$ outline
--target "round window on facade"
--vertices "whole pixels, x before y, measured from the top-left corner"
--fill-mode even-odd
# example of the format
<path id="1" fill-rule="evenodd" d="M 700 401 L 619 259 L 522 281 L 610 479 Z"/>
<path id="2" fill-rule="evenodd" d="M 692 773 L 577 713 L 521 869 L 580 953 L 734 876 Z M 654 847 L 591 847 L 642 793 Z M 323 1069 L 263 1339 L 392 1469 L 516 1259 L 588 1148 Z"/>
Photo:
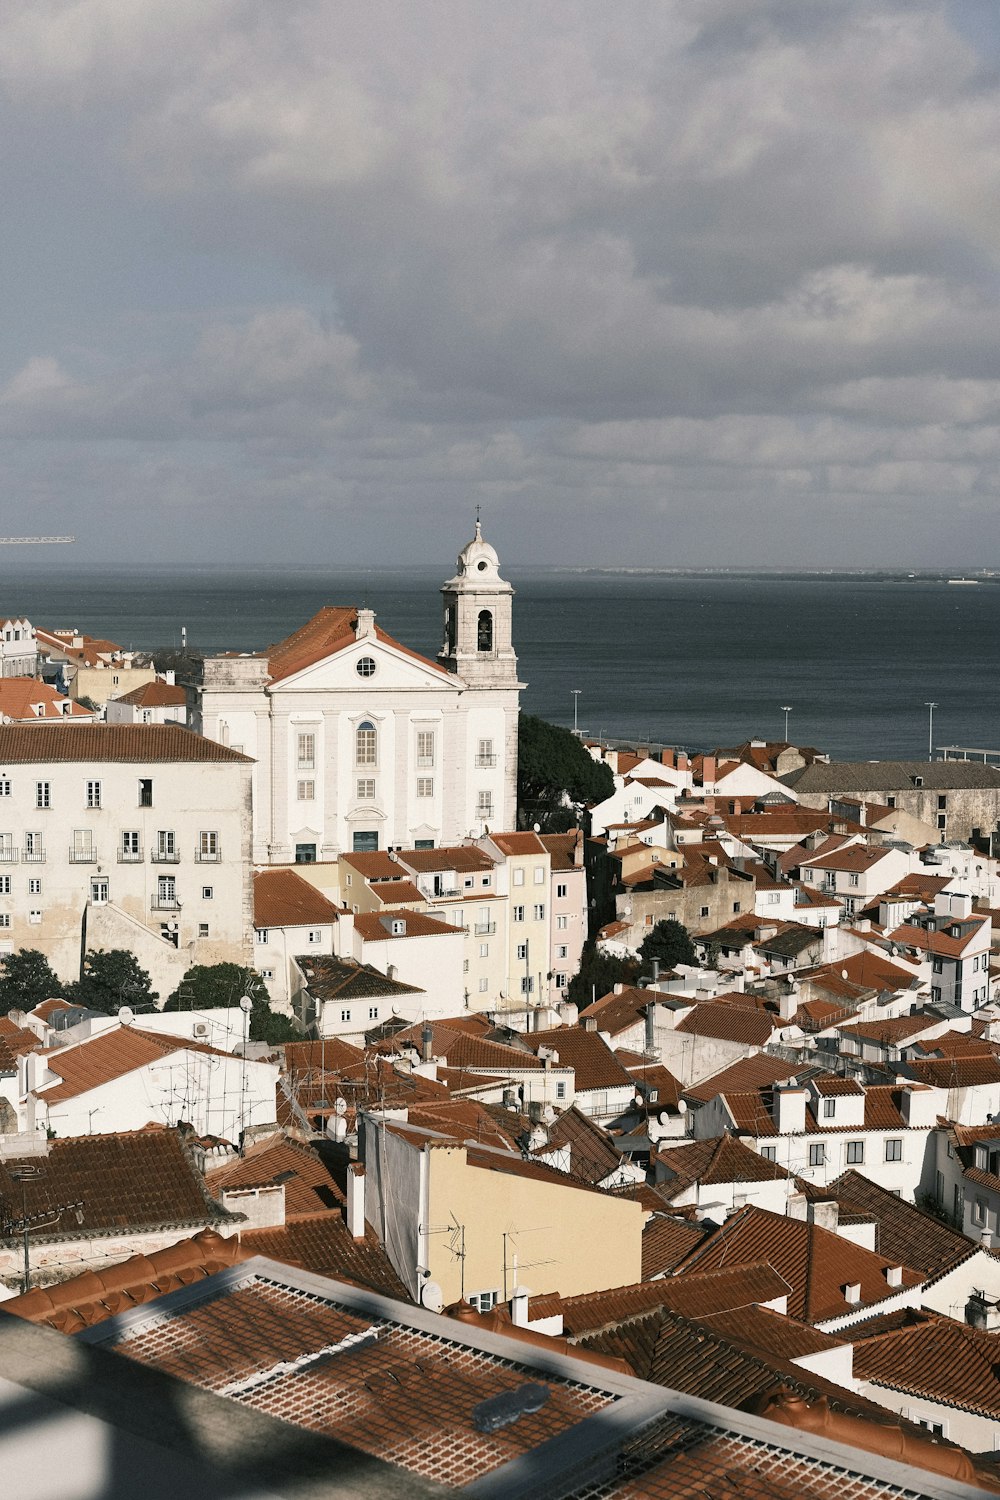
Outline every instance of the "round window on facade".
<path id="1" fill-rule="evenodd" d="M 479 562 L 477 566 L 479 571 L 485 571 L 488 565 L 485 559 Z"/>
<path id="2" fill-rule="evenodd" d="M 370 678 L 376 673 L 376 663 L 374 659 L 368 656 L 364 656 L 357 661 L 356 668 L 358 675 L 364 678 Z"/>

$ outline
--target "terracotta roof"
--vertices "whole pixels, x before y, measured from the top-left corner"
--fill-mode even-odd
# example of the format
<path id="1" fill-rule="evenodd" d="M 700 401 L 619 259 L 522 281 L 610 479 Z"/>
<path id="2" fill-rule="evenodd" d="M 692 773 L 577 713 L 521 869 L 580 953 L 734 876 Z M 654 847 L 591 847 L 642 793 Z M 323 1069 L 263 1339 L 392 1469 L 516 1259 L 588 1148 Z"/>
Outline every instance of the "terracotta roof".
<path id="1" fill-rule="evenodd" d="M 547 852 L 546 847 L 539 836 L 533 832 L 512 832 L 510 833 L 495 833 L 490 836 L 495 846 L 504 854 L 510 856 L 543 854 Z"/>
<path id="2" fill-rule="evenodd" d="M 253 1143 L 244 1154 L 216 1169 L 206 1171 L 206 1186 L 217 1199 L 224 1193 L 273 1186 L 279 1177 L 284 1179 L 284 1209 L 286 1221 L 305 1214 L 314 1214 L 322 1210 L 339 1209 L 345 1201 L 344 1192 L 317 1150 L 312 1147 L 281 1136 L 269 1138 Z M 234 1210 L 241 1211 L 238 1202 Z"/>
<path id="3" fill-rule="evenodd" d="M 261 1255 L 302 1268 L 315 1274 L 330 1277 L 370 1289 L 381 1295 L 407 1302 L 412 1301 L 405 1286 L 400 1280 L 374 1230 L 367 1225 L 364 1239 L 354 1240 L 339 1212 L 321 1212 L 299 1217 L 282 1227 L 248 1229 L 241 1232 L 241 1248 L 246 1255 Z"/>
<path id="4" fill-rule="evenodd" d="M 883 893 L 883 897 L 902 896 L 913 896 L 925 900 L 931 900 L 951 883 L 952 876 L 933 877 L 920 871 L 908 874 Z"/>
<path id="5" fill-rule="evenodd" d="M 355 870 L 367 880 L 380 879 L 406 878 L 406 872 L 401 870 L 399 864 L 385 851 L 374 851 L 370 852 L 345 852 L 340 857 L 341 863 Z"/>
<path id="6" fill-rule="evenodd" d="M 567 1026 L 527 1034 L 523 1039 L 525 1044 L 535 1052 L 542 1046 L 551 1048 L 558 1054 L 559 1065 L 574 1068 L 576 1092 L 613 1087 L 630 1086 L 632 1081 L 612 1050 L 598 1033 L 586 1031 L 578 1027 Z"/>
<path id="7" fill-rule="evenodd" d="M 70 1099 L 182 1050 L 195 1051 L 228 1058 L 229 1054 L 182 1037 L 150 1033 L 133 1026 L 120 1026 L 78 1043 L 46 1051 L 44 1055 L 47 1066 L 61 1081 L 52 1085 L 41 1084 L 33 1091 L 44 1104 Z"/>
<path id="8" fill-rule="evenodd" d="M 378 913 L 358 914 L 354 915 L 354 927 L 365 942 L 396 941 L 408 938 L 442 936 L 455 937 L 462 929 L 424 912 L 402 908 L 384 916 Z M 406 929 L 402 933 L 390 931 L 390 924 L 394 921 L 401 921 Z"/>
<path id="9" fill-rule="evenodd" d="M 666 1213 L 656 1212 L 644 1226 L 641 1247 L 642 1253 L 641 1268 L 644 1281 L 667 1274 L 675 1269 L 695 1247 L 705 1241 L 708 1231 L 705 1227 Z"/>
<path id="10" fill-rule="evenodd" d="M 292 1073 L 320 1071 L 336 1072 L 343 1068 L 364 1066 L 364 1050 L 339 1039 L 330 1038 L 322 1040 L 286 1043 L 280 1048 L 283 1055 L 285 1071 Z"/>
<path id="11" fill-rule="evenodd" d="M 668 1199 L 675 1198 L 697 1183 L 702 1186 L 733 1183 L 787 1180 L 789 1174 L 775 1162 L 769 1161 L 734 1137 L 726 1135 L 661 1149 L 658 1159 L 658 1186 Z M 660 1177 L 660 1168 L 668 1175 Z"/>
<path id="12" fill-rule="evenodd" d="M 315 927 L 334 923 L 340 910 L 309 882 L 293 870 L 280 868 L 256 871 L 253 878 L 254 925 L 257 930 L 290 926 Z"/>
<path id="13" fill-rule="evenodd" d="M 90 1269 L 67 1280 L 8 1299 L 2 1309 L 34 1323 L 45 1324 L 64 1334 L 74 1334 L 210 1275 L 261 1251 L 242 1248 L 236 1236 L 225 1238 L 209 1228 L 164 1249 L 130 1257 L 123 1262 L 98 1269 Z"/>
<path id="14" fill-rule="evenodd" d="M 854 1349 L 855 1374 L 876 1384 L 994 1418 L 1000 1418 L 1000 1380 L 997 1336 L 948 1319 L 942 1319 L 863 1340 Z"/>
<path id="15" fill-rule="evenodd" d="M 846 1023 L 838 1028 L 840 1034 L 886 1045 L 897 1046 L 941 1024 L 940 1018 L 919 1012 L 909 1016 L 890 1017 L 879 1020 Z"/>
<path id="16" fill-rule="evenodd" d="M 678 1032 L 762 1047 L 770 1041 L 775 1028 L 772 1019 L 760 1012 L 705 1000 L 693 1007 L 676 1026 Z"/>
<path id="17" fill-rule="evenodd" d="M 438 847 L 426 850 L 406 849 L 398 852 L 397 871 L 400 863 L 409 870 L 421 873 L 429 873 L 447 870 L 463 873 L 489 872 L 496 868 L 496 861 L 485 851 L 474 845 L 461 845 Z"/>
<path id="18" fill-rule="evenodd" d="M 801 863 L 815 869 L 835 871 L 864 872 L 883 861 L 892 851 L 887 848 L 871 848 L 861 845 L 854 845 L 840 851 L 815 859 L 803 859 Z"/>
<path id="19" fill-rule="evenodd" d="M 794 1077 L 803 1070 L 801 1066 L 792 1064 L 768 1054 L 761 1054 L 741 1059 L 713 1076 L 685 1088 L 683 1092 L 685 1098 L 698 1103 L 705 1103 L 720 1094 L 745 1093 Z"/>
<path id="20" fill-rule="evenodd" d="M 295 957 L 303 972 L 309 993 L 315 1000 L 338 1000 L 375 998 L 384 996 L 422 994 L 419 988 L 388 977 L 369 964 L 363 964 L 351 959 L 322 955 L 308 954 Z"/>
<path id="21" fill-rule="evenodd" d="M 277 683 L 351 646 L 358 645 L 363 648 L 365 643 L 357 640 L 356 631 L 358 612 L 356 607 L 325 606 L 296 631 L 261 654 L 267 658 L 270 680 Z M 378 641 L 419 662 L 424 668 L 447 677 L 448 673 L 434 662 L 402 645 L 376 625 L 375 636 Z"/>
<path id="22" fill-rule="evenodd" d="M 41 1240 L 117 1235 L 178 1226 L 202 1227 L 232 1219 L 230 1215 L 212 1200 L 177 1128 L 149 1127 L 136 1131 L 50 1140 L 46 1157 L 0 1160 L 0 1200 L 21 1204 L 21 1183 L 15 1183 L 8 1173 L 18 1164 L 42 1165 L 44 1176 L 23 1183 L 28 1213 L 47 1216 L 51 1206 L 82 1201 L 83 1226 L 78 1225 L 74 1210 L 67 1209 L 33 1230 L 33 1238 Z"/>
<path id="23" fill-rule="evenodd" d="M 949 921 L 945 926 L 960 928 L 960 936 L 954 937 L 944 930 L 928 930 L 913 924 L 903 924 L 888 935 L 890 940 L 900 945 L 914 947 L 930 953 L 948 957 L 960 957 L 972 942 L 983 935 L 983 928 L 990 929 L 990 918 L 974 917 Z"/>
<path id="24" fill-rule="evenodd" d="M 368 888 L 378 899 L 383 907 L 412 907 L 417 906 L 426 899 L 423 894 L 412 880 L 398 877 L 390 879 L 371 879 L 367 881 Z"/>
<path id="25" fill-rule="evenodd" d="M 849 1336 L 826 1334 L 789 1316 L 758 1304 L 716 1310 L 690 1311 L 689 1316 L 698 1317 L 705 1325 L 724 1337 L 733 1338 L 744 1346 L 758 1351 L 765 1357 L 774 1357 L 784 1360 L 797 1360 L 809 1355 L 843 1347 Z M 679 1278 L 682 1285 L 689 1278 Z M 690 1278 L 697 1281 L 708 1278 Z"/>
<path id="26" fill-rule="evenodd" d="M 757 1303 L 775 1300 L 787 1295 L 789 1288 L 773 1268 L 762 1262 L 753 1266 L 742 1266 L 710 1272 L 703 1275 L 677 1276 L 562 1298 L 564 1332 L 574 1339 L 582 1339 L 602 1329 L 642 1315 L 657 1307 L 665 1307 L 689 1317 L 738 1308 L 746 1309 Z"/>
<path id="27" fill-rule="evenodd" d="M 947 1269 L 973 1248 L 965 1236 L 854 1170 L 847 1170 L 823 1194 L 835 1196 L 842 1213 L 874 1219 L 876 1226 L 876 1250 L 896 1263 L 905 1263 L 929 1277 Z"/>
<path id="28" fill-rule="evenodd" d="M 450 1067 L 457 1068 L 522 1071 L 542 1069 L 543 1063 L 533 1052 L 489 1040 L 484 1037 L 471 1035 L 464 1031 L 448 1034 L 445 1027 L 434 1031 L 434 1046 L 437 1054 L 444 1058 Z M 571 1065 L 560 1058 L 560 1066 Z"/>
<path id="29" fill-rule="evenodd" d="M 872 1307 L 897 1293 L 887 1282 L 885 1271 L 898 1264 L 806 1221 L 780 1216 L 751 1205 L 737 1211 L 703 1246 L 694 1250 L 680 1269 L 681 1274 L 766 1261 L 792 1286 L 787 1311 L 806 1322 L 822 1322 L 862 1308 Z M 902 1271 L 902 1288 L 921 1284 L 923 1276 L 905 1265 Z M 860 1284 L 860 1301 L 852 1304 L 844 1296 L 846 1285 Z"/>
<path id="30" fill-rule="evenodd" d="M 1000 771 L 986 764 L 956 760 L 942 761 L 885 761 L 815 763 L 781 776 L 779 780 L 800 794 L 821 793 L 828 794 L 906 792 L 917 787 L 919 782 L 925 790 L 1000 789 Z"/>
<path id="31" fill-rule="evenodd" d="M 1000 1059 L 992 1056 L 956 1056 L 938 1059 L 912 1059 L 909 1065 L 923 1083 L 947 1089 L 972 1087 L 978 1085 L 991 1085 L 1000 1082 Z"/>
<path id="32" fill-rule="evenodd" d="M 588 1019 L 596 1020 L 599 1030 L 614 1036 L 638 1024 L 644 1024 L 644 1009 L 655 1001 L 657 993 L 627 985 L 620 993 L 611 992 L 600 998 L 579 1012 L 580 1023 Z"/>
<path id="33" fill-rule="evenodd" d="M 0 725 L 0 766 L 22 763 L 65 762 L 97 763 L 115 762 L 147 765 L 178 762 L 218 762 L 250 765 L 251 758 L 176 724 L 156 725 L 131 725 L 95 723 L 65 724 L 36 722 L 30 724 Z"/>
<path id="34" fill-rule="evenodd" d="M 540 834 L 541 842 L 550 855 L 551 867 L 552 871 L 571 871 L 575 869 L 583 869 L 582 865 L 578 866 L 574 857 L 574 851 L 583 843 L 583 833 L 578 830 L 562 834 Z"/>
<path id="35" fill-rule="evenodd" d="M 93 710 L 89 710 L 60 694 L 52 685 L 31 677 L 12 677 L 0 679 L 0 716 L 5 719 L 30 722 L 40 718 L 60 722 L 75 718 L 89 722 L 93 717 Z"/>
<path id="36" fill-rule="evenodd" d="M 186 694 L 182 687 L 169 684 L 161 680 L 157 679 L 132 690 L 115 700 L 132 706 L 149 708 L 158 707 L 179 707 L 186 705 Z"/>
<path id="37" fill-rule="evenodd" d="M 41 1002 L 33 1008 L 30 1014 L 46 1021 L 56 1012 L 71 1010 L 75 1007 L 67 1000 L 60 998 L 53 998 Z"/>

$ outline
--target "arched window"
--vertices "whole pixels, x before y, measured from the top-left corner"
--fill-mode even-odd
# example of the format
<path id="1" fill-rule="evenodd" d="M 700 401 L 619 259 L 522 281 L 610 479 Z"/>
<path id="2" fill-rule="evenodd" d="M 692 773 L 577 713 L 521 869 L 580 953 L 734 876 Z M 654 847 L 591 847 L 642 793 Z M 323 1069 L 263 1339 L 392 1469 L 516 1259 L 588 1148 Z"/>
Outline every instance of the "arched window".
<path id="1" fill-rule="evenodd" d="M 360 766 L 374 766 L 377 762 L 377 734 L 374 724 L 369 721 L 364 721 L 358 725 L 356 733 L 356 763 Z"/>
<path id="2" fill-rule="evenodd" d="M 493 620 L 492 613 L 488 610 L 481 610 L 478 617 L 477 647 L 478 651 L 491 651 L 493 647 Z"/>

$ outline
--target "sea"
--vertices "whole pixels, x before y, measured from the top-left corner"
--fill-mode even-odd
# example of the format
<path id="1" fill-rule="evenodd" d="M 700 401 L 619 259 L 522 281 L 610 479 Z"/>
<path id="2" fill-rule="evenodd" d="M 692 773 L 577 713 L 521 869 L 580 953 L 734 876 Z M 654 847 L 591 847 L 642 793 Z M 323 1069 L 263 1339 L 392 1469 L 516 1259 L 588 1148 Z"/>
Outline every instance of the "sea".
<path id="1" fill-rule="evenodd" d="M 598 738 L 695 751 L 735 745 L 750 737 L 774 740 L 787 737 L 840 759 L 925 758 L 932 745 L 999 751 L 1000 576 L 954 584 L 943 574 L 577 570 L 504 567 L 515 587 L 514 634 L 526 711 Z M 184 630 L 189 650 L 258 650 L 292 632 L 324 604 L 370 605 L 384 630 L 433 658 L 442 641 L 441 569 L 330 567 L 319 570 L 93 572 L 39 571 L 7 575 L 4 610 L 50 628 L 71 627 L 139 649 L 180 647 Z"/>

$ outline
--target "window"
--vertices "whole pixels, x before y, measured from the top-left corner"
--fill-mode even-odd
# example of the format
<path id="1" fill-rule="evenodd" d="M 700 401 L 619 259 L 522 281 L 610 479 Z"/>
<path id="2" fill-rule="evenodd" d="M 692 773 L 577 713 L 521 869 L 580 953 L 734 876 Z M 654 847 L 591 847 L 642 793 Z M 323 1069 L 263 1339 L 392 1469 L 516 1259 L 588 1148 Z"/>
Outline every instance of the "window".
<path id="1" fill-rule="evenodd" d="M 700 915 L 704 918 L 710 916 L 710 908 L 707 906 L 702 906 L 700 910 Z"/>
<path id="2" fill-rule="evenodd" d="M 940 812 L 946 810 L 947 804 L 947 796 L 944 794 L 940 794 L 937 799 L 937 807 Z"/>
<path id="3" fill-rule="evenodd" d="M 217 831 L 203 830 L 199 834 L 198 856 L 200 861 L 216 861 L 219 856 L 219 836 Z"/>
<path id="4" fill-rule="evenodd" d="M 482 877 L 481 882 L 482 887 L 490 887 L 492 882 L 492 878 L 489 874 Z"/>
<path id="5" fill-rule="evenodd" d="M 827 1119 L 835 1117 L 836 1105 L 836 1100 L 832 1098 L 823 1098 L 822 1116 Z"/>
<path id="6" fill-rule="evenodd" d="M 479 954 L 480 958 L 485 958 L 489 956 L 489 944 L 485 942 L 479 944 Z"/>
<path id="7" fill-rule="evenodd" d="M 541 903 L 533 905 L 533 920 L 538 921 L 544 920 L 546 911 L 545 903 Z"/>
<path id="8" fill-rule="evenodd" d="M 358 661 L 355 668 L 358 675 L 363 678 L 370 678 L 374 676 L 376 671 L 376 663 L 374 659 L 369 656 L 363 656 Z"/>
<path id="9" fill-rule="evenodd" d="M 125 830 L 121 832 L 120 861 L 125 862 L 135 862 L 141 860 L 141 850 L 140 835 L 138 831 L 130 830 Z"/>
<path id="10" fill-rule="evenodd" d="M 533 976 L 522 976 L 520 980 L 520 989 L 522 994 L 527 995 L 533 993 L 534 989 L 534 981 Z"/>
<path id="11" fill-rule="evenodd" d="M 429 798 L 434 796 L 434 782 L 433 778 L 418 778 L 416 785 L 416 794 L 418 798 Z"/>
<path id="12" fill-rule="evenodd" d="M 945 1424 L 942 1422 L 935 1421 L 930 1418 L 914 1414 L 913 1419 L 916 1424 L 929 1431 L 933 1436 L 943 1438 L 945 1435 Z"/>
<path id="13" fill-rule="evenodd" d="M 356 763 L 360 766 L 375 766 L 377 762 L 377 734 L 374 724 L 370 721 L 363 721 L 358 727 L 356 733 Z"/>
<path id="14" fill-rule="evenodd" d="M 477 626 L 477 649 L 481 652 L 490 652 L 493 648 L 493 620 L 492 613 L 488 610 L 479 611 Z"/>
<path id="15" fill-rule="evenodd" d="M 433 731 L 418 731 L 417 736 L 417 751 L 416 762 L 418 767 L 425 768 L 432 768 L 435 763 L 435 736 Z"/>
<path id="16" fill-rule="evenodd" d="M 525 882 L 525 873 L 523 867 L 515 867 L 513 871 L 512 880 L 513 885 L 517 887 L 523 886 Z"/>
<path id="17" fill-rule="evenodd" d="M 889 795 L 886 799 L 886 805 L 891 809 L 896 809 L 896 797 L 893 795 Z"/>
<path id="18" fill-rule="evenodd" d="M 943 960 L 939 957 L 932 957 L 932 972 L 936 974 L 941 974 L 943 971 Z"/>
<path id="19" fill-rule="evenodd" d="M 146 778 L 140 778 L 138 782 L 138 805 L 141 807 L 153 807 L 153 783 L 152 779 Z"/>
<path id="20" fill-rule="evenodd" d="M 567 975 L 564 973 L 555 973 L 555 988 L 560 989 L 567 987 Z"/>
<path id="21" fill-rule="evenodd" d="M 556 895 L 558 899 L 566 899 L 568 894 L 568 886 L 564 882 L 556 885 Z"/>
<path id="22" fill-rule="evenodd" d="M 378 1006 L 369 1006 L 369 1020 L 378 1020 Z"/>
<path id="23" fill-rule="evenodd" d="M 35 924 L 40 924 L 42 919 L 42 913 L 40 909 L 33 909 L 29 911 L 29 922 Z"/>
<path id="24" fill-rule="evenodd" d="M 73 863 L 86 863 L 93 862 L 96 857 L 93 842 L 92 830 L 86 829 L 75 829 L 72 836 L 73 841 L 70 851 L 70 858 Z"/>
<path id="25" fill-rule="evenodd" d="M 469 1294 L 468 1302 L 480 1313 L 487 1313 L 493 1310 L 497 1303 L 499 1295 L 499 1291 L 487 1291 Z"/>
<path id="26" fill-rule="evenodd" d="M 9 779 L 0 779 L 0 797 L 9 797 L 11 794 L 11 783 Z"/>
<path id="27" fill-rule="evenodd" d="M 568 924 L 568 919 L 566 915 L 557 915 L 556 920 L 556 926 L 557 930 L 567 930 Z"/>
<path id="28" fill-rule="evenodd" d="M 374 778 L 358 778 L 356 786 L 357 799 L 370 801 L 374 800 L 376 792 Z"/>
<path id="29" fill-rule="evenodd" d="M 160 861 L 176 859 L 176 845 L 175 834 L 173 830 L 159 830 L 157 834 L 157 857 Z"/>
<path id="30" fill-rule="evenodd" d="M 308 930 L 308 942 L 311 944 L 317 944 L 321 942 L 322 938 L 322 931 L 319 929 Z"/>
<path id="31" fill-rule="evenodd" d="M 94 780 L 88 780 L 86 783 L 86 806 L 89 808 L 100 808 L 102 805 L 102 785 L 100 781 Z"/>
<path id="32" fill-rule="evenodd" d="M 945 830 L 947 825 L 947 815 L 943 813 L 937 815 L 937 828 L 940 830 Z"/>
<path id="33" fill-rule="evenodd" d="M 825 1145 L 821 1143 L 809 1144 L 808 1151 L 808 1162 L 809 1166 L 821 1166 L 825 1164 Z"/>
<path id="34" fill-rule="evenodd" d="M 202 899 L 207 901 L 214 899 L 214 888 L 211 886 L 202 886 Z"/>
<path id="35" fill-rule="evenodd" d="M 986 1200 L 977 1196 L 974 1201 L 973 1212 L 973 1222 L 979 1226 L 987 1225 L 988 1213 Z"/>
<path id="36" fill-rule="evenodd" d="M 528 951 L 527 944 L 517 944 L 516 951 L 516 956 L 517 960 L 522 962 L 526 960 Z"/>
<path id="37" fill-rule="evenodd" d="M 477 818 L 481 820 L 493 818 L 493 801 L 491 792 L 479 791 L 477 801 Z"/>
<path id="38" fill-rule="evenodd" d="M 310 732 L 298 733 L 297 740 L 297 769 L 302 770 L 315 768 L 315 734 Z"/>
<path id="39" fill-rule="evenodd" d="M 313 801 L 315 797 L 315 782 L 312 780 L 297 780 L 297 801 Z"/>
<path id="40" fill-rule="evenodd" d="M 849 882 L 852 887 L 855 887 L 859 885 L 859 876 L 856 872 L 849 875 Z"/>
<path id="41" fill-rule="evenodd" d="M 512 920 L 515 922 L 524 922 L 525 909 L 523 905 L 515 905 L 512 909 Z"/>
<path id="42" fill-rule="evenodd" d="M 850 1141 L 846 1143 L 845 1160 L 848 1165 L 854 1165 L 863 1164 L 864 1160 L 864 1141 Z"/>
<path id="43" fill-rule="evenodd" d="M 50 795 L 50 783 L 47 781 L 38 781 L 36 784 L 36 809 L 48 808 L 51 806 Z"/>
<path id="44" fill-rule="evenodd" d="M 493 768 L 496 763 L 492 739 L 480 739 L 478 743 L 478 750 L 476 758 L 476 768 Z"/>
<path id="45" fill-rule="evenodd" d="M 340 1017 L 342 1022 L 351 1022 L 351 1011 L 348 1007 L 341 1010 Z"/>
<path id="46" fill-rule="evenodd" d="M 0 895 L 7 895 L 11 894 L 11 877 L 8 875 L 2 875 L 0 878 Z M 29 882 L 29 894 L 30 890 L 31 881 Z"/>
<path id="47" fill-rule="evenodd" d="M 734 914 L 740 913 L 741 909 L 741 903 L 738 901 L 733 903 L 732 909 Z"/>
<path id="48" fill-rule="evenodd" d="M 556 1097 L 560 1100 L 564 1100 L 566 1096 L 566 1086 L 564 1082 L 557 1082 L 556 1087 Z"/>
<path id="49" fill-rule="evenodd" d="M 159 876 L 157 885 L 158 903 L 161 907 L 176 907 L 176 882 L 173 876 Z"/>
<path id="50" fill-rule="evenodd" d="M 566 945 L 559 945 L 556 949 L 556 957 L 559 959 L 566 959 L 568 956 L 568 949 Z"/>
<path id="51" fill-rule="evenodd" d="M 761 1155 L 765 1160 L 773 1162 L 776 1161 L 776 1147 L 772 1145 L 761 1147 Z"/>
<path id="52" fill-rule="evenodd" d="M 44 854 L 43 837 L 41 832 L 30 831 L 25 833 L 24 857 L 28 861 L 44 861 Z"/>
<path id="53" fill-rule="evenodd" d="M 540 885 L 545 884 L 546 872 L 543 866 L 536 866 L 533 872 L 533 884 Z"/>
<path id="54" fill-rule="evenodd" d="M 10 928 L 11 924 L 11 918 L 9 913 L 0 913 L 0 928 Z"/>
<path id="55" fill-rule="evenodd" d="M 890 1138 L 885 1141 L 885 1160 L 888 1162 L 897 1162 L 902 1160 L 902 1147 L 903 1143 L 901 1138 Z"/>
<path id="56" fill-rule="evenodd" d="M 261 977 L 266 981 L 273 981 L 274 977 L 274 970 L 270 968 L 262 968 L 260 971 Z"/>
<path id="57" fill-rule="evenodd" d="M 269 929 L 258 929 L 255 934 L 255 941 L 259 944 L 268 944 L 269 940 Z"/>
<path id="58" fill-rule="evenodd" d="M 378 852 L 378 830 L 355 831 L 352 836 L 353 852 Z"/>
<path id="59" fill-rule="evenodd" d="M 209 938 L 209 923 L 199 923 L 199 938 Z"/>
<path id="60" fill-rule="evenodd" d="M 42 890 L 42 882 L 40 877 L 33 877 L 28 879 L 28 895 L 40 895 Z M 9 893 L 10 887 L 10 876 L 0 878 L 0 892 L 3 892 L 2 880 L 7 880 L 7 889 L 6 893 Z"/>
<path id="61" fill-rule="evenodd" d="M 488 980 L 485 976 L 479 979 L 479 993 L 485 993 L 488 991 Z"/>

